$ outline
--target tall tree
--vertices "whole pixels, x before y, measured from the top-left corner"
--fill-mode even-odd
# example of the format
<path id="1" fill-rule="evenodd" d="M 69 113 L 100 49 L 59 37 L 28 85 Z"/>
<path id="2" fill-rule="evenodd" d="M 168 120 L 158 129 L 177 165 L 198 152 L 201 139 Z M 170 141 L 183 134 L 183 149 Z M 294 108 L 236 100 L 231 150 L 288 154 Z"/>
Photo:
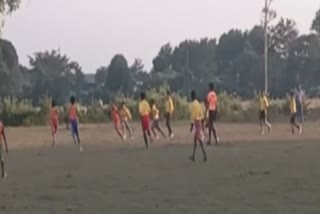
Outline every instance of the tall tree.
<path id="1" fill-rule="evenodd" d="M 315 31 L 318 35 L 319 37 L 320 35 L 320 8 L 316 13 L 316 15 L 312 23 L 311 29 Z"/>
<path id="2" fill-rule="evenodd" d="M 21 75 L 19 71 L 19 62 L 17 53 L 15 48 L 12 43 L 6 40 L 0 40 L 0 92 L 0 96 L 17 95 L 21 91 L 22 87 L 22 80 Z"/>
<path id="3" fill-rule="evenodd" d="M 108 68 L 108 72 L 106 81 L 106 85 L 109 90 L 114 93 L 120 92 L 127 93 L 129 81 L 130 81 L 130 75 L 129 70 L 128 63 L 126 59 L 123 55 L 119 54 L 114 56 Z"/>
<path id="4" fill-rule="evenodd" d="M 70 95 L 75 95 L 79 96 L 81 92 L 80 90 L 81 86 L 79 85 L 83 84 L 84 78 L 81 68 L 78 63 L 72 61 L 65 55 L 60 54 L 58 51 L 53 50 L 53 51 L 40 52 L 36 53 L 31 57 L 29 57 L 30 67 L 31 65 L 31 71 L 33 74 L 32 88 L 33 100 L 37 102 L 40 98 L 44 96 L 48 96 L 54 98 L 59 104 L 63 103 L 67 100 Z"/>

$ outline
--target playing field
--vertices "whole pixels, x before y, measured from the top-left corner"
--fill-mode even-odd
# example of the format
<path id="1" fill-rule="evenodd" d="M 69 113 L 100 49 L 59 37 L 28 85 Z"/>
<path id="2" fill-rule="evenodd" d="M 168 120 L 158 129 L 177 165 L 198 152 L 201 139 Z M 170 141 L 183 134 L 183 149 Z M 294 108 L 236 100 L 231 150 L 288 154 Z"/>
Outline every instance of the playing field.
<path id="1" fill-rule="evenodd" d="M 57 147 L 50 151 L 50 133 L 48 128 L 9 128 L 6 133 L 9 140 L 10 152 L 6 159 L 8 178 L 0 182 L 0 214 L 61 214 L 65 213 L 86 214 L 122 213 L 135 214 L 179 214 L 230 214 L 242 213 L 247 214 L 293 214 L 320 214 L 320 127 L 316 124 L 307 124 L 302 136 L 290 134 L 288 124 L 274 125 L 272 134 L 260 136 L 257 125 L 239 124 L 226 124 L 218 126 L 223 145 L 218 147 L 207 147 L 208 162 L 203 164 L 200 149 L 197 154 L 198 162 L 193 163 L 188 160 L 191 150 L 191 136 L 188 132 L 188 125 L 176 127 L 176 137 L 173 141 L 163 140 L 152 145 L 148 151 L 144 147 L 138 126 L 134 126 L 136 138 L 133 142 L 122 142 L 117 138 L 111 126 L 81 126 L 81 135 L 85 150 L 81 154 L 71 140 L 70 133 L 61 127 L 58 138 Z"/>

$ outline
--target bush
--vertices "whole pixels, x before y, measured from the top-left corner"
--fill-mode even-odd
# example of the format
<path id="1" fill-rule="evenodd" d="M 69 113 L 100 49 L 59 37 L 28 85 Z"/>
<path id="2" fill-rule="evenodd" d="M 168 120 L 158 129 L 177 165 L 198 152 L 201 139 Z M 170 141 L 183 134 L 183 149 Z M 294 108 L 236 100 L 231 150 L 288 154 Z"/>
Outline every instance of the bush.
<path id="1" fill-rule="evenodd" d="M 39 106 L 33 106 L 31 100 L 19 100 L 9 96 L 8 98 L 0 99 L 0 118 L 5 124 L 13 126 L 20 126 L 43 125 L 48 124 L 50 104 L 50 99 L 46 98 L 41 101 Z M 258 97 L 254 100 L 244 101 L 241 98 L 234 95 L 230 95 L 225 92 L 221 92 L 219 95 L 218 120 L 224 122 L 257 122 L 258 120 L 259 104 Z M 108 115 L 110 103 L 102 108 L 99 99 L 88 106 L 79 105 L 79 118 L 81 123 L 102 123 L 110 121 Z M 287 121 L 289 117 L 289 99 L 276 99 L 270 100 L 270 107 L 268 113 L 269 119 L 272 121 Z M 190 120 L 189 105 L 186 97 L 184 97 L 177 93 L 172 93 L 172 96 L 175 107 L 174 118 L 176 120 Z M 152 89 L 146 92 L 148 100 L 154 99 L 161 112 L 161 118 L 164 118 L 165 108 L 165 96 L 166 92 L 169 88 L 164 86 L 157 89 Z M 139 119 L 138 106 L 139 100 L 136 100 L 132 97 L 126 97 L 121 94 L 117 94 L 112 102 L 119 106 L 121 102 L 125 102 L 126 106 L 130 109 L 134 120 Z M 307 119 L 315 119 L 320 113 L 320 106 L 307 101 L 304 107 Z M 64 122 L 68 122 L 67 112 L 68 104 L 64 106 L 59 107 L 60 113 L 60 123 Z"/>

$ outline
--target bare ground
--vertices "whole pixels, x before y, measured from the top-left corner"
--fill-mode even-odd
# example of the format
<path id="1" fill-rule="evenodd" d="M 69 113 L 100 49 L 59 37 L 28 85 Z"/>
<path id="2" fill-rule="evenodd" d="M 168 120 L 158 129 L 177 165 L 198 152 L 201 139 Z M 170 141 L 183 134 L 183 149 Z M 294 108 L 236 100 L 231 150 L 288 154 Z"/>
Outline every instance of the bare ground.
<path id="1" fill-rule="evenodd" d="M 0 182 L 0 213 L 27 214 L 55 214 L 72 213 L 83 214 L 124 213 L 137 214 L 164 213 L 199 214 L 226 213 L 293 214 L 320 214 L 320 128 L 318 124 L 306 124 L 303 136 L 291 135 L 287 124 L 278 124 L 273 127 L 273 133 L 260 137 L 257 125 L 243 124 L 227 124 L 219 125 L 219 132 L 223 145 L 218 147 L 207 147 L 208 162 L 203 164 L 200 150 L 197 155 L 198 162 L 192 163 L 187 159 L 191 151 L 191 136 L 188 132 L 188 126 L 176 125 L 176 137 L 173 141 L 163 140 L 152 145 L 149 150 L 145 150 L 138 125 L 134 126 L 136 137 L 135 141 L 123 143 L 116 136 L 111 126 L 81 126 L 81 135 L 85 151 L 79 154 L 78 148 L 72 144 L 70 134 L 61 127 L 58 138 L 58 145 L 54 150 L 50 150 L 50 136 L 48 128 L 9 128 L 7 132 L 11 150 L 6 159 L 8 178 Z"/>

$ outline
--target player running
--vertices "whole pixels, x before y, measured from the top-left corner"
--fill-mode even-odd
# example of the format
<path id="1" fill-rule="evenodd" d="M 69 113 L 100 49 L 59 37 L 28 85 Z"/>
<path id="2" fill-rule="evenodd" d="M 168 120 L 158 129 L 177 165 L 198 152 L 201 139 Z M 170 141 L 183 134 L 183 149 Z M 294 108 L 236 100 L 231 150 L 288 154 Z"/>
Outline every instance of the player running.
<path id="1" fill-rule="evenodd" d="M 290 121 L 292 133 L 293 135 L 295 132 L 295 128 L 297 128 L 298 129 L 300 134 L 302 134 L 302 130 L 301 125 L 297 124 L 296 121 L 297 107 L 296 100 L 295 96 L 293 92 L 291 92 L 290 97 L 290 114 L 291 112 Z"/>
<path id="2" fill-rule="evenodd" d="M 6 138 L 4 125 L 0 119 L 0 154 L 1 170 L 1 176 L 3 179 L 6 178 L 7 174 L 5 170 L 4 157 L 4 152 L 3 143 L 5 147 L 5 151 L 8 155 L 8 149 L 7 140 Z"/>
<path id="3" fill-rule="evenodd" d="M 59 118 L 59 113 L 58 106 L 57 108 L 54 100 L 52 100 L 52 102 L 50 112 L 51 131 L 52 133 L 52 148 L 56 147 L 55 146 L 56 140 L 56 135 L 58 130 Z"/>
<path id="4" fill-rule="evenodd" d="M 159 110 L 156 105 L 154 99 L 151 99 L 150 103 L 151 107 L 151 114 L 152 122 L 151 129 L 154 136 L 156 140 L 159 140 L 159 138 L 156 132 L 156 129 L 163 137 L 164 138 L 166 137 L 160 126 L 159 115 Z"/>
<path id="5" fill-rule="evenodd" d="M 264 135 L 265 131 L 264 130 L 264 126 L 267 126 L 269 133 L 271 130 L 272 125 L 268 122 L 267 117 L 267 111 L 269 107 L 269 102 L 267 97 L 265 93 L 261 91 L 260 90 L 259 100 L 259 104 L 260 108 L 259 117 L 260 125 L 261 135 Z"/>
<path id="6" fill-rule="evenodd" d="M 135 139 L 134 138 L 132 134 L 132 130 L 130 124 L 131 119 L 132 121 L 132 115 L 130 111 L 126 106 L 124 102 L 122 102 L 121 105 L 120 110 L 120 114 L 123 128 L 124 132 L 124 136 L 126 136 L 126 131 L 127 131 L 131 140 Z"/>
<path id="7" fill-rule="evenodd" d="M 143 133 L 144 140 L 146 148 L 148 148 L 149 145 L 148 140 L 148 136 L 151 141 L 152 141 L 152 139 L 150 131 L 150 116 L 149 116 L 151 111 L 150 106 L 146 99 L 146 96 L 144 92 L 143 91 L 140 95 L 140 99 L 139 106 L 138 105 L 141 120 L 141 124 Z"/>
<path id="8" fill-rule="evenodd" d="M 207 144 L 207 145 L 211 145 L 211 140 L 213 134 L 215 140 L 215 144 L 218 145 L 219 143 L 219 138 L 218 138 L 215 126 L 216 119 L 218 107 L 218 98 L 214 89 L 214 87 L 213 83 L 210 83 L 209 86 L 209 91 L 207 97 L 206 108 L 206 112 L 208 112 L 208 120 L 209 138 Z"/>
<path id="9" fill-rule="evenodd" d="M 175 138 L 174 137 L 174 135 L 171 125 L 171 121 L 174 110 L 174 106 L 170 91 L 167 91 L 166 98 L 166 109 L 165 107 L 166 111 L 166 124 L 168 131 L 169 134 L 168 134 L 171 139 Z"/>
<path id="10" fill-rule="evenodd" d="M 116 105 L 114 104 L 113 103 L 111 110 L 111 118 L 113 122 L 114 126 L 115 129 L 117 133 L 120 137 L 121 139 L 125 141 L 126 139 L 126 135 L 124 131 L 124 127 L 122 122 L 121 120 L 120 113 Z"/>
<path id="11" fill-rule="evenodd" d="M 204 116 L 204 115 L 201 104 L 199 102 L 196 97 L 196 93 L 197 92 L 193 91 L 191 93 L 191 99 L 192 101 L 190 109 L 191 118 L 192 122 L 190 131 L 192 131 L 194 126 L 195 129 L 194 140 L 193 152 L 191 156 L 190 155 L 190 160 L 195 161 L 195 155 L 197 147 L 198 142 L 199 142 L 203 155 L 203 161 L 206 162 L 207 160 L 207 158 L 203 143 L 204 136 L 203 132 L 202 123 Z"/>
<path id="12" fill-rule="evenodd" d="M 78 118 L 78 109 L 75 98 L 74 96 L 71 96 L 70 101 L 70 105 L 68 111 L 69 120 L 71 128 L 72 137 L 74 141 L 74 143 L 79 145 L 80 152 L 84 151 L 83 150 L 83 148 L 81 144 L 79 135 Z"/>

